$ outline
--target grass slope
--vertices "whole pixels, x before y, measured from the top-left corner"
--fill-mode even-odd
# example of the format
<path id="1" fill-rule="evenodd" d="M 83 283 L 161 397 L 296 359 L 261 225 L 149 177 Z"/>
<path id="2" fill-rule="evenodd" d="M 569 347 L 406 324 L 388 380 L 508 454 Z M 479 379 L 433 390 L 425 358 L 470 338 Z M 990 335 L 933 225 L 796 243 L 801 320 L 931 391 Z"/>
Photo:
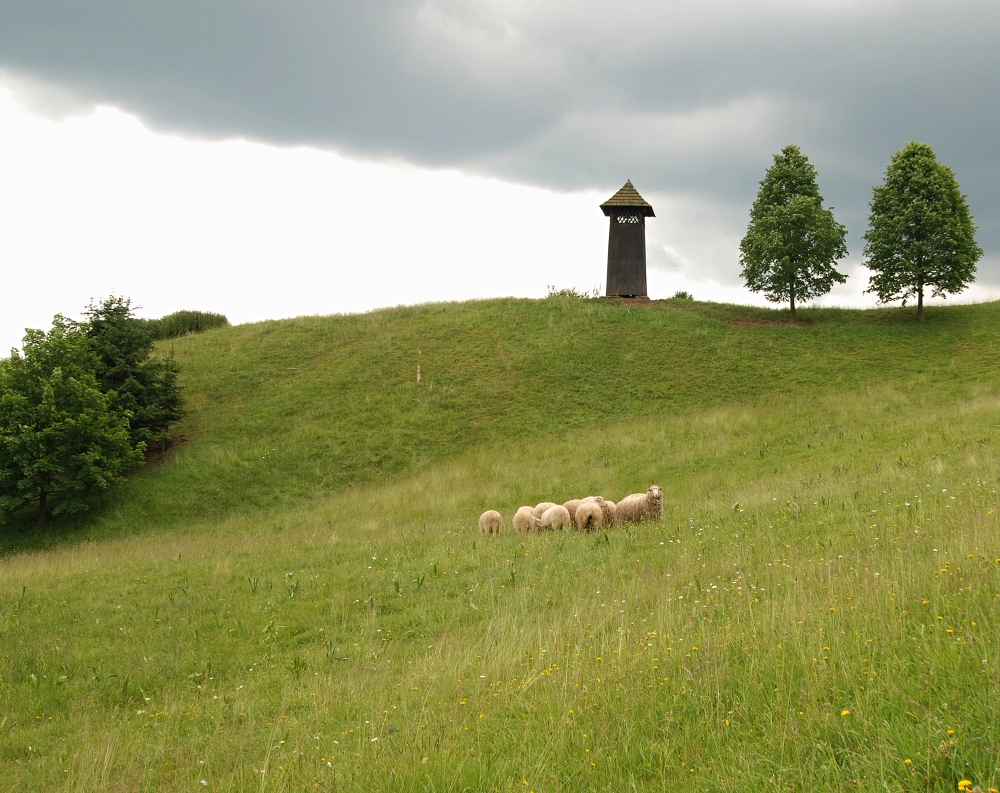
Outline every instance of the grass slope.
<path id="1" fill-rule="evenodd" d="M 8 556 L 0 564 L 0 759 L 12 789 L 420 790 L 821 789 L 955 790 L 960 780 L 997 788 L 1000 542 L 997 536 L 998 303 L 935 310 L 922 328 L 904 311 L 802 311 L 803 326 L 775 324 L 782 312 L 675 302 L 634 309 L 597 301 L 511 300 L 424 307 L 222 329 L 176 341 L 192 412 L 182 429 L 188 442 L 75 522 L 60 522 L 41 535 L 19 525 L 2 535 Z M 566 533 L 485 540 L 473 529 L 480 510 L 497 506 L 508 519 L 517 505 L 599 491 L 615 499 L 656 481 L 666 488 L 664 520 L 595 536 Z"/>
<path id="2" fill-rule="evenodd" d="M 890 383 L 940 400 L 965 395 L 976 381 L 993 379 L 997 304 L 964 306 L 936 312 L 927 328 L 916 326 L 909 311 L 805 311 L 802 326 L 787 327 L 781 312 L 674 301 L 633 309 L 595 300 L 489 300 L 404 308 L 343 317 L 305 318 L 220 329 L 168 344 L 181 365 L 191 415 L 181 431 L 190 443 L 164 468 L 146 472 L 100 504 L 100 514 L 54 527 L 52 534 L 4 538 L 7 551 L 64 541 L 68 536 L 94 537 L 270 510 L 284 510 L 357 484 L 410 472 L 480 445 L 505 453 L 514 444 L 602 426 L 630 417 L 672 415 L 750 401 L 792 402 L 803 397 Z M 643 488 L 650 474 L 669 475 L 670 471 L 638 472 L 629 488 Z M 527 493 L 528 501 L 547 494 Z"/>

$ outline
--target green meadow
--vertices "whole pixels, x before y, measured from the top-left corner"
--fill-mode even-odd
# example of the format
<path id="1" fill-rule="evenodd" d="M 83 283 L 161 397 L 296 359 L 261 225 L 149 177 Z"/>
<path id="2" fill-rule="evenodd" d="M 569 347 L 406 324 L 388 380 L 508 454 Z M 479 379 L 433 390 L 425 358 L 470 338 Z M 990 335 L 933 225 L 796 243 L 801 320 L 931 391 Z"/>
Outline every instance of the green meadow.
<path id="1" fill-rule="evenodd" d="M 599 300 L 554 298 L 441 304 L 220 328 L 159 343 L 178 360 L 188 411 L 171 448 L 83 513 L 36 528 L 27 513 L 0 527 L 0 789 L 88 791 L 776 791 L 854 790 L 945 791 L 1000 788 L 1000 303 L 930 308 L 922 326 L 911 309 L 807 309 L 789 326 L 787 312 L 675 300 L 634 307 Z M 512 533 L 509 522 L 517 506 L 600 493 L 614 501 L 655 483 L 665 488 L 662 520 L 595 533 Z M 492 507 L 507 521 L 499 538 L 481 536 L 476 518 Z"/>

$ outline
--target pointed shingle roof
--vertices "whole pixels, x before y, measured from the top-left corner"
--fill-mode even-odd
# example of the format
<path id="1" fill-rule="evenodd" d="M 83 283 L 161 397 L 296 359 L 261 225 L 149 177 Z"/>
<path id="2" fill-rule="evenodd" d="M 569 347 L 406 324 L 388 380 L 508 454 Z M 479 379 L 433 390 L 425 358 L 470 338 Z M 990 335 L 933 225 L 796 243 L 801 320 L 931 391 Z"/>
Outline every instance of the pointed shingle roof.
<path id="1" fill-rule="evenodd" d="M 606 216 L 610 216 L 616 209 L 625 208 L 640 208 L 645 217 L 655 217 L 652 206 L 642 198 L 629 179 L 615 194 L 600 206 Z"/>

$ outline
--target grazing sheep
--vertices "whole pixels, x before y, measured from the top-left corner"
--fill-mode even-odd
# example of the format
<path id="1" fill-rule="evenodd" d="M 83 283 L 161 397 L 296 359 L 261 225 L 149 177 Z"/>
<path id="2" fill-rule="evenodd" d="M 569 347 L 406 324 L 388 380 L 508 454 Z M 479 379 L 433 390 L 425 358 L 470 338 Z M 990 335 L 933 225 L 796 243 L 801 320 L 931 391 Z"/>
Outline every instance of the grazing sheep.
<path id="1" fill-rule="evenodd" d="M 603 514 L 604 526 L 609 527 L 620 524 L 617 508 L 615 503 L 604 499 L 598 495 L 593 502 L 600 506 Z"/>
<path id="2" fill-rule="evenodd" d="M 646 520 L 658 520 L 662 515 L 662 487 L 653 485 L 645 494 L 631 494 L 622 499 L 617 506 L 619 522 L 640 522 Z"/>
<path id="3" fill-rule="evenodd" d="M 485 534 L 499 534 L 503 524 L 502 516 L 497 510 L 488 510 L 481 515 L 479 519 L 479 527 L 481 532 Z"/>
<path id="4" fill-rule="evenodd" d="M 575 517 L 576 511 L 583 502 L 583 499 L 573 499 L 562 504 L 566 508 L 570 515 L 572 525 L 576 526 Z"/>
<path id="5" fill-rule="evenodd" d="M 535 518 L 541 518 L 544 512 L 548 509 L 557 505 L 553 502 L 542 502 L 533 507 L 533 514 Z"/>
<path id="6" fill-rule="evenodd" d="M 570 516 L 568 510 L 561 505 L 553 505 L 542 514 L 541 521 L 541 527 L 548 530 L 560 530 L 570 525 Z"/>
<path id="7" fill-rule="evenodd" d="M 518 532 L 525 533 L 530 532 L 536 528 L 536 520 L 533 513 L 533 507 L 529 506 L 522 506 L 517 511 L 513 519 L 513 526 Z"/>
<path id="8" fill-rule="evenodd" d="M 604 513 L 599 503 L 595 501 L 589 501 L 581 503 L 577 509 L 575 517 L 575 521 L 578 528 L 582 531 L 596 531 L 601 529 L 605 525 Z"/>

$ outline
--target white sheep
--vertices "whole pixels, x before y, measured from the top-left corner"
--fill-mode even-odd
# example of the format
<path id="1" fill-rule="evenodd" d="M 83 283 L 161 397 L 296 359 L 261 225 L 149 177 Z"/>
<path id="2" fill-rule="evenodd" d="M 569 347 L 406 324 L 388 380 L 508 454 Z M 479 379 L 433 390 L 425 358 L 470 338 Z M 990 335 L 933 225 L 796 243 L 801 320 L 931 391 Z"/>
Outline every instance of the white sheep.
<path id="1" fill-rule="evenodd" d="M 548 509 L 557 505 L 553 502 L 542 502 L 533 507 L 533 514 L 535 518 L 541 518 L 544 512 Z"/>
<path id="2" fill-rule="evenodd" d="M 583 531 L 596 531 L 601 529 L 605 525 L 604 514 L 600 504 L 596 501 L 585 501 L 578 506 L 575 517 L 576 526 Z"/>
<path id="3" fill-rule="evenodd" d="M 536 528 L 536 520 L 533 513 L 533 507 L 529 506 L 522 506 L 517 511 L 513 519 L 513 527 L 519 532 L 524 533 L 528 533 Z"/>
<path id="4" fill-rule="evenodd" d="M 499 534 L 503 524 L 502 516 L 497 510 L 488 510 L 481 515 L 479 519 L 479 527 L 481 532 L 485 534 Z"/>
<path id="5" fill-rule="evenodd" d="M 604 522 L 604 526 L 609 528 L 612 526 L 620 524 L 616 503 L 597 496 L 594 501 L 602 508 Z"/>
<path id="6" fill-rule="evenodd" d="M 569 513 L 571 520 L 571 525 L 576 526 L 575 517 L 576 512 L 579 506 L 583 503 L 584 499 L 571 499 L 563 504 Z"/>
<path id="7" fill-rule="evenodd" d="M 570 525 L 570 516 L 568 510 L 561 505 L 553 505 L 543 513 L 541 520 L 541 527 L 548 530 L 560 530 Z"/>
<path id="8" fill-rule="evenodd" d="M 618 522 L 640 522 L 646 520 L 658 520 L 662 515 L 662 487 L 654 485 L 649 488 L 647 493 L 631 494 L 622 499 L 617 506 Z"/>

